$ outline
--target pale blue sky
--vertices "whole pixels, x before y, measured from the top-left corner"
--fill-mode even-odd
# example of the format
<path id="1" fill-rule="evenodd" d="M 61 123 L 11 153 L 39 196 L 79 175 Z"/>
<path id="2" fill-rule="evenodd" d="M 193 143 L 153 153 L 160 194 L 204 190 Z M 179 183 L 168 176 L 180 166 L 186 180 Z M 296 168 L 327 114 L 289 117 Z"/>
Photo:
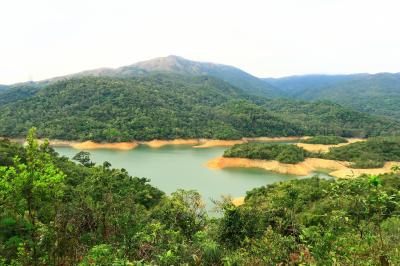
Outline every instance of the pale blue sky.
<path id="1" fill-rule="evenodd" d="M 0 1 L 0 84 L 43 79 L 100 67 L 116 67 L 156 57 L 174 54 L 195 60 L 216 62 L 237 66 L 257 76 L 265 77 L 312 73 L 400 72 L 400 0 L 261 0 L 200 0 L 114 0 L 110 1 L 90 0 L 8 0 Z"/>

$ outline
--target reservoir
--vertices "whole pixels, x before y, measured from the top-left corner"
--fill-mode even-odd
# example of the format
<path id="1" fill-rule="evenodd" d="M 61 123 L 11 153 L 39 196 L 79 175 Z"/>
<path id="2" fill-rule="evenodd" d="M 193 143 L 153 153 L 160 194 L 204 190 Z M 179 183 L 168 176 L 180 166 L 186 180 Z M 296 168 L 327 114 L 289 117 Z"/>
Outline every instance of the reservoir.
<path id="1" fill-rule="evenodd" d="M 88 150 L 91 154 L 91 159 L 98 164 L 107 161 L 111 163 L 113 168 L 125 168 L 132 176 L 149 178 L 152 185 L 169 194 L 179 189 L 196 190 L 202 195 L 203 199 L 207 205 L 207 210 L 213 207 L 212 200 L 220 200 L 222 195 L 229 195 L 233 197 L 245 196 L 245 192 L 254 188 L 281 181 L 285 181 L 299 177 L 271 172 L 261 169 L 236 168 L 232 169 L 210 169 L 204 166 L 211 159 L 221 156 L 226 148 L 219 147 L 205 148 L 195 148 L 185 145 L 175 145 L 165 146 L 161 148 L 151 148 L 145 145 L 141 145 L 136 148 L 128 151 L 108 149 L 104 149 Z M 54 147 L 59 154 L 72 158 L 79 150 L 68 147 Z"/>

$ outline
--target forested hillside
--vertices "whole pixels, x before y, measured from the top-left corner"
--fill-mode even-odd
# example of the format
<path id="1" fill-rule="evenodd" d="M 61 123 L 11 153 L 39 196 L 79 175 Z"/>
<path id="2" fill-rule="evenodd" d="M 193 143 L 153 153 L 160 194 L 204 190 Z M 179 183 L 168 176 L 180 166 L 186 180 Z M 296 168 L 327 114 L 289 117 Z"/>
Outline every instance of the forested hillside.
<path id="1" fill-rule="evenodd" d="M 216 203 L 221 216 L 214 218 L 209 217 L 199 194 L 195 191 L 178 190 L 169 196 L 149 184 L 147 179 L 132 177 L 123 169 L 113 169 L 108 162 L 98 165 L 91 162 L 89 153 L 81 152 L 74 157 L 76 163 L 58 155 L 45 143 L 39 147 L 31 130 L 26 147 L 6 141 L 0 141 L 0 265 L 105 265 L 316 265 L 400 265 L 400 225 L 400 177 L 395 167 L 393 173 L 380 176 L 364 176 L 355 179 L 331 180 L 312 178 L 284 182 L 253 189 L 247 193 L 244 204 L 238 207 L 234 206 L 228 198 Z"/>
<path id="2" fill-rule="evenodd" d="M 72 140 L 119 141 L 158 139 L 192 138 L 238 139 L 242 137 L 320 135 L 367 136 L 393 134 L 400 132 L 400 123 L 359 113 L 328 102 L 311 103 L 282 100 L 270 100 L 260 97 L 251 96 L 226 82 L 207 76 L 185 76 L 174 74 L 158 74 L 148 76 L 127 78 L 93 77 L 72 78 L 51 83 L 40 88 L 32 87 L 11 90 L 0 100 L 0 135 L 14 137 L 25 136 L 29 127 L 36 126 L 41 137 Z"/>
<path id="3" fill-rule="evenodd" d="M 372 74 L 339 75 L 335 76 L 323 75 L 296 76 L 277 79 L 265 79 L 270 83 L 281 89 L 284 96 L 295 99 L 308 100 L 329 100 L 354 109 L 371 114 L 383 115 L 397 119 L 400 119 L 400 107 L 398 103 L 400 100 L 400 73 L 380 73 L 378 74 Z"/>

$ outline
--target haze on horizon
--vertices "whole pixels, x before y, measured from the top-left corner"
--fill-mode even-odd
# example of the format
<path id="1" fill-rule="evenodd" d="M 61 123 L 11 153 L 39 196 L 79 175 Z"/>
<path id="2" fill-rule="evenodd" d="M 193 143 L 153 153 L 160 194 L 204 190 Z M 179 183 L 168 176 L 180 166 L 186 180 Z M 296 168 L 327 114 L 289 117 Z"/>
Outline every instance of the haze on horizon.
<path id="1" fill-rule="evenodd" d="M 118 0 L 114 1 L 34 0 L 1 1 L 0 32 L 0 85 L 33 80 L 39 80 L 102 67 L 117 67 L 157 57 L 175 54 L 192 60 L 214 62 L 235 66 L 259 77 L 275 77 L 291 75 L 318 73 L 333 74 L 339 73 L 382 72 L 400 72 L 400 37 L 398 33 L 400 2 L 395 0 L 329 0 L 231 1 L 226 0 L 214 1 L 154 0 L 140 1 Z"/>

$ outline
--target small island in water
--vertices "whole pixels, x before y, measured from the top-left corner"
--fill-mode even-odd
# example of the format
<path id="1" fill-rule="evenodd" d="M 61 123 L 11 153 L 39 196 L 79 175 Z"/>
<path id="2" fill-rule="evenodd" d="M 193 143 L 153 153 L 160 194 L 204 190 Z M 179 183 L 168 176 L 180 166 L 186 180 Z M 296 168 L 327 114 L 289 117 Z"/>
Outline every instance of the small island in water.
<path id="1" fill-rule="evenodd" d="M 391 172 L 393 167 L 400 164 L 400 138 L 396 137 L 385 137 L 366 139 L 358 139 L 348 140 L 343 138 L 328 136 L 327 137 L 319 136 L 303 140 L 299 143 L 291 145 L 280 144 L 250 143 L 235 145 L 224 152 L 223 157 L 215 158 L 207 163 L 208 167 L 217 169 L 226 168 L 244 167 L 249 168 L 255 167 L 286 174 L 291 174 L 305 176 L 313 172 L 320 170 L 329 170 L 329 175 L 341 178 L 357 177 L 364 174 L 382 174 Z M 321 149 L 320 144 L 328 146 L 326 149 Z M 305 142 L 309 146 L 303 146 Z M 322 152 L 327 149 L 328 151 Z"/>

